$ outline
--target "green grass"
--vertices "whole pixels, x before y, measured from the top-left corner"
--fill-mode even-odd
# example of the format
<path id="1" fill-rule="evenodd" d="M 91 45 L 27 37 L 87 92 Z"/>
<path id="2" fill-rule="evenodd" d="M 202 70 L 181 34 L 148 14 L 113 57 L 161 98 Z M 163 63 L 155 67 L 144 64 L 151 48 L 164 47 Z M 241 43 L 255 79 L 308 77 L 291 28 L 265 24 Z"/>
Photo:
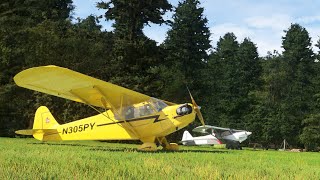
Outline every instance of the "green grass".
<path id="1" fill-rule="evenodd" d="M 0 179 L 220 179 L 320 179 L 320 153 L 311 153 L 305 152 L 301 153 L 289 152 L 253 150 L 248 149 L 240 151 L 236 150 L 215 149 L 209 146 L 205 147 L 184 147 L 180 146 L 182 150 L 178 152 L 167 152 L 161 151 L 153 153 L 140 152 L 136 150 L 137 145 L 109 143 L 90 141 L 56 142 L 42 143 L 33 139 L 20 139 L 0 138 Z"/>

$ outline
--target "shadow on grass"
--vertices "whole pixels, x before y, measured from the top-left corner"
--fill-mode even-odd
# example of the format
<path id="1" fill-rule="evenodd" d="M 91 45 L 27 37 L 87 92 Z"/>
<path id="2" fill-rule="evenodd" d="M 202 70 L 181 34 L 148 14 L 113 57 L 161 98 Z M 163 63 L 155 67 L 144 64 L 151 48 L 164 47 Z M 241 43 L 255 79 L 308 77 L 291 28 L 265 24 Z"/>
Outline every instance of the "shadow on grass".
<path id="1" fill-rule="evenodd" d="M 59 146 L 64 146 L 83 147 L 88 148 L 88 150 L 92 151 L 96 151 L 115 152 L 129 152 L 148 153 L 195 153 L 193 152 L 202 153 L 230 153 L 230 151 L 226 150 L 204 150 L 200 149 L 194 150 L 196 149 L 185 150 L 171 151 L 159 149 L 156 151 L 142 151 L 137 149 L 137 148 L 117 147 L 112 147 L 102 146 L 92 145 L 76 144 L 56 143 L 51 143 L 42 142 L 38 143 L 27 143 L 29 144 L 40 145 Z"/>
<path id="2" fill-rule="evenodd" d="M 106 146 L 98 146 L 92 145 L 76 144 L 68 144 L 56 143 L 52 143 L 41 142 L 37 143 L 29 143 L 27 144 L 42 145 L 57 146 L 68 146 L 83 147 L 90 147 L 94 148 L 96 147 L 103 148 Z"/>
<path id="3" fill-rule="evenodd" d="M 199 153 L 229 153 L 229 151 L 215 150 L 184 150 L 172 151 L 159 149 L 156 151 L 143 151 L 139 150 L 136 148 L 103 148 L 98 147 L 94 148 L 90 148 L 89 150 L 94 151 L 98 151 L 115 152 L 130 152 L 147 153 L 189 153 L 187 152 L 192 153 L 196 152 Z"/>

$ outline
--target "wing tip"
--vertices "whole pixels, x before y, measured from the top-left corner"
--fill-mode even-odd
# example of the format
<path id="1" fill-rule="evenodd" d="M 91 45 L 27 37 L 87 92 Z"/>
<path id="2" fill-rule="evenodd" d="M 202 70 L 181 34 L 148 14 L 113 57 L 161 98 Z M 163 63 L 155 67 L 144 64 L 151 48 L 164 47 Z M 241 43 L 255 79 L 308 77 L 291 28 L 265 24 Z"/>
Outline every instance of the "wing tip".
<path id="1" fill-rule="evenodd" d="M 55 65 L 46 65 L 48 66 L 43 66 L 46 67 L 59 67 Z"/>
<path id="2" fill-rule="evenodd" d="M 27 75 L 27 74 L 33 70 L 41 68 L 61 68 L 61 67 L 54 65 L 46 65 L 48 66 L 43 66 L 33 67 L 26 69 L 23 70 L 16 74 L 13 78 L 14 82 L 19 86 L 22 86 L 24 84 L 23 81 Z"/>

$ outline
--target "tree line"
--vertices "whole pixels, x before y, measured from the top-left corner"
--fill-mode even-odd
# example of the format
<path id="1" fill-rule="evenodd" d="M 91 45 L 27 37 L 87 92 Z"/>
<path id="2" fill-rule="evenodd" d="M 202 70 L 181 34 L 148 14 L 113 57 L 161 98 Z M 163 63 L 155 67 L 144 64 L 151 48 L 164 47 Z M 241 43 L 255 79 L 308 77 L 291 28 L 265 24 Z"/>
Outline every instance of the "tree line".
<path id="1" fill-rule="evenodd" d="M 60 123 L 65 123 L 92 115 L 94 111 L 82 104 L 17 87 L 13 80 L 14 75 L 27 68 L 52 64 L 64 67 L 158 98 L 178 103 L 191 102 L 186 87 L 188 86 L 197 102 L 201 105 L 206 124 L 247 130 L 254 132 L 249 141 L 267 145 L 274 144 L 279 146 L 284 138 L 293 146 L 306 148 L 311 151 L 320 145 L 320 100 L 319 83 L 320 77 L 319 52 L 313 52 L 310 36 L 306 29 L 298 24 L 291 24 L 282 38 L 283 53 L 273 52 L 264 57 L 259 56 L 256 45 L 249 37 L 239 42 L 233 32 L 227 32 L 219 40 L 214 48 L 210 46 L 210 32 L 208 26 L 208 20 L 203 13 L 204 9 L 198 0 L 181 0 L 176 8 L 166 0 L 112 0 L 97 2 L 96 7 L 105 11 L 103 18 L 91 15 L 84 19 L 75 19 L 72 15 L 74 8 L 72 0 L 3 0 L 0 5 L 0 136 L 15 136 L 13 131 L 32 127 L 34 112 L 37 107 L 44 105 L 49 108 Z M 165 41 L 160 44 L 143 34 L 143 28 L 151 23 L 156 24 L 166 24 L 170 26 Z M 100 20 L 113 20 L 113 31 L 102 30 Z M 181 130 L 169 136 L 173 140 L 180 140 L 182 134 Z M 172 21 L 164 20 L 163 15 L 169 11 L 173 11 Z M 201 125 L 196 120 L 188 129 Z M 320 40 L 316 44 L 320 48 Z"/>

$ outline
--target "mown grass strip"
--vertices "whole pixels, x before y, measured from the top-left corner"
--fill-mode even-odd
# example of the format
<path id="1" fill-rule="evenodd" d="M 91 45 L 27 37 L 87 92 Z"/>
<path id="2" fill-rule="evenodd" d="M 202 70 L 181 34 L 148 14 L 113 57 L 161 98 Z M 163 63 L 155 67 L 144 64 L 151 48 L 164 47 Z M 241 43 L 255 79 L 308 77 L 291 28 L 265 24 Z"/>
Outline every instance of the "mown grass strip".
<path id="1" fill-rule="evenodd" d="M 293 179 L 320 179 L 320 153 L 310 153 L 306 152 L 300 153 L 273 151 L 251 150 L 249 149 L 240 151 L 236 150 L 216 149 L 210 146 L 202 147 L 181 147 L 181 151 L 177 152 L 168 152 L 164 151 L 154 152 L 140 152 L 136 150 L 137 145 L 127 144 L 107 143 L 95 141 L 55 142 L 42 143 L 33 139 L 20 139 L 0 138 L 0 179 L 92 179 L 110 178 L 121 179 L 195 179 Z"/>

